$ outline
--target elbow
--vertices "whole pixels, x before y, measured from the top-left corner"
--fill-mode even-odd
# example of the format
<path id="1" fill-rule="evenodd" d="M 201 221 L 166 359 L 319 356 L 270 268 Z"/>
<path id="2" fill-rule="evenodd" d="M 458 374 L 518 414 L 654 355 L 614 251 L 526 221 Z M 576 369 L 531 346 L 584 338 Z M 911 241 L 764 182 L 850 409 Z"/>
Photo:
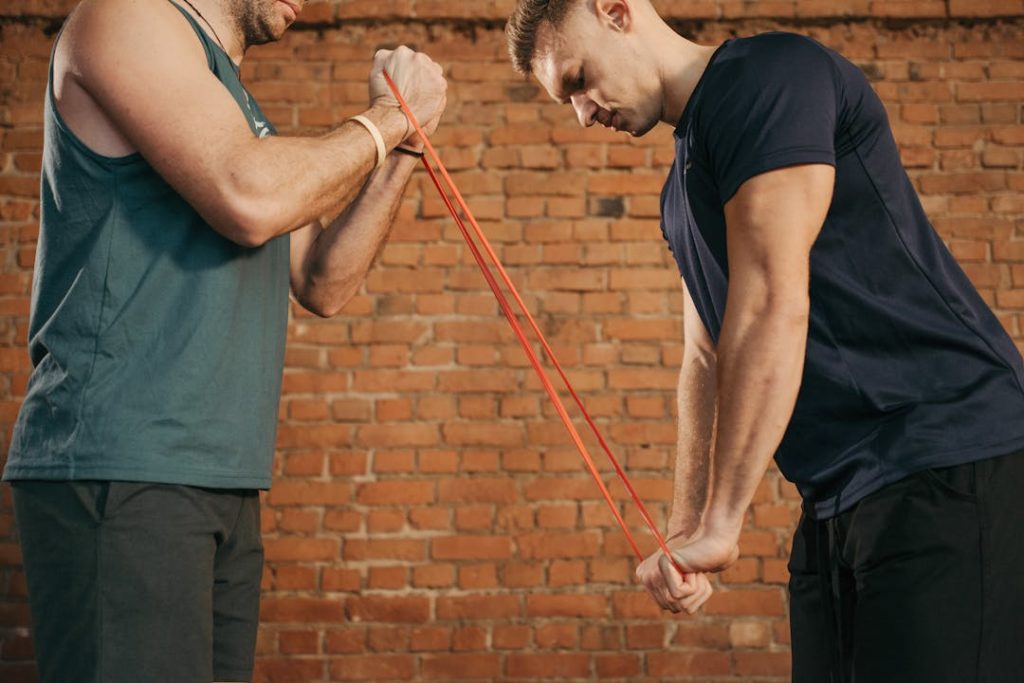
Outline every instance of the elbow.
<path id="1" fill-rule="evenodd" d="M 333 317 L 338 312 L 333 312 L 329 309 L 305 304 L 302 304 L 304 309 L 321 319 L 328 319 Z"/>
<path id="2" fill-rule="evenodd" d="M 795 341 L 799 338 L 806 338 L 809 328 L 810 315 L 809 310 L 809 302 L 799 300 L 785 299 L 770 302 L 760 311 L 750 319 L 750 331 L 756 330 L 763 338 L 788 338 Z"/>
<path id="3" fill-rule="evenodd" d="M 331 318 L 340 313 L 344 306 L 342 305 L 333 305 L 328 302 L 310 302 L 302 304 L 305 309 L 318 317 L 326 319 Z"/>
<path id="4" fill-rule="evenodd" d="M 723 324 L 723 334 L 729 329 L 729 337 L 736 334 L 749 335 L 799 335 L 806 334 L 810 318 L 810 304 L 809 297 L 806 293 L 778 288 L 774 290 L 765 287 L 757 295 L 738 298 L 727 304 L 726 315 Z"/>
<path id="5" fill-rule="evenodd" d="M 791 281 L 767 278 L 765 280 L 740 289 L 734 302 L 736 311 L 741 317 L 749 320 L 780 325 L 805 325 L 809 322 L 810 300 L 808 288 Z"/>
<path id="6" fill-rule="evenodd" d="M 346 286 L 342 288 L 337 287 L 319 286 L 308 283 L 303 286 L 298 286 L 293 283 L 292 292 L 297 302 L 307 311 L 320 318 L 330 318 L 338 315 L 355 295 L 358 284 L 354 287 Z"/>
<path id="7" fill-rule="evenodd" d="M 261 247 L 275 237 L 286 232 L 282 222 L 275 217 L 280 213 L 272 206 L 267 206 L 270 202 L 239 196 L 235 196 L 224 202 L 226 209 L 218 231 L 226 238 L 242 247 L 251 248 Z"/>
<path id="8" fill-rule="evenodd" d="M 318 296 L 312 287 L 306 286 L 301 286 L 293 281 L 292 288 L 292 294 L 294 299 L 303 309 L 320 318 L 330 318 L 340 312 L 340 307 L 332 305 L 330 301 L 324 297 Z"/>
<path id="9" fill-rule="evenodd" d="M 304 302 L 300 299 L 299 302 L 307 311 L 320 318 L 325 319 L 331 318 L 341 313 L 348 301 L 346 300 L 342 302 L 310 301 Z"/>
<path id="10" fill-rule="evenodd" d="M 261 247 L 265 245 L 271 237 L 262 231 L 254 229 L 250 227 L 239 228 L 234 231 L 234 234 L 227 238 L 241 247 L 253 249 Z"/>
<path id="11" fill-rule="evenodd" d="M 717 353 L 713 346 L 700 343 L 693 343 L 685 347 L 684 352 L 684 358 L 706 372 L 713 372 L 717 362 Z"/>
<path id="12" fill-rule="evenodd" d="M 301 216 L 307 209 L 297 198 L 273 162 L 269 162 L 265 145 L 254 138 L 248 138 L 231 152 L 221 159 L 216 167 L 209 170 L 209 176 L 216 179 L 196 198 L 200 201 L 194 204 L 212 228 L 227 239 L 245 248 L 259 248 L 274 238 L 300 226 Z"/>
<path id="13" fill-rule="evenodd" d="M 810 305 L 809 296 L 802 294 L 790 296 L 774 297 L 769 299 L 766 307 L 765 314 L 783 325 L 799 328 L 805 328 L 809 325 L 810 311 Z"/>
<path id="14" fill-rule="evenodd" d="M 257 248 L 294 227 L 289 211 L 293 203 L 286 201 L 267 178 L 259 172 L 239 173 L 230 172 L 224 174 L 224 182 L 219 189 L 219 227 L 215 226 L 223 236 L 241 246 L 249 248 Z"/>

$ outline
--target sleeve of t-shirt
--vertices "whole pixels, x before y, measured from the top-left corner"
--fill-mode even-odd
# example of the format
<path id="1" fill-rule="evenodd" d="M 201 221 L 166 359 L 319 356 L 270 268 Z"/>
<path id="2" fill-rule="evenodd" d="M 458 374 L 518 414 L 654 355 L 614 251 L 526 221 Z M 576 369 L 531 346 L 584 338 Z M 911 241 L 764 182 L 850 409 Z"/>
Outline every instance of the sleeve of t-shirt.
<path id="1" fill-rule="evenodd" d="M 706 104 L 695 127 L 705 147 L 705 153 L 723 205 L 729 201 L 743 183 L 756 175 L 787 166 L 812 163 L 835 165 L 834 141 L 841 85 L 838 70 L 824 47 L 808 38 L 793 34 L 768 34 L 748 39 L 738 54 L 733 54 L 718 68 L 702 97 Z"/>

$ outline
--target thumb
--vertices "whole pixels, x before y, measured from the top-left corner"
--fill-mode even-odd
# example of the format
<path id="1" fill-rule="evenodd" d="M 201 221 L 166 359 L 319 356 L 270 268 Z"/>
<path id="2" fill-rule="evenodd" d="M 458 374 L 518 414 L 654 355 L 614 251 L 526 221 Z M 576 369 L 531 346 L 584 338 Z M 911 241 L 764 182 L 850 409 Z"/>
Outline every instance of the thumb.
<path id="1" fill-rule="evenodd" d="M 685 562 L 683 562 L 681 557 L 677 551 L 673 551 L 671 557 L 662 552 L 660 553 L 658 562 L 661 572 L 667 579 L 674 576 L 681 580 L 684 575 L 692 573 L 693 569 Z"/>
<path id="2" fill-rule="evenodd" d="M 706 552 L 707 548 L 698 542 L 696 543 L 690 543 L 679 548 L 673 549 L 672 557 L 676 565 L 686 574 L 700 573 L 718 570 L 717 566 L 718 562 L 716 558 L 708 557 Z"/>

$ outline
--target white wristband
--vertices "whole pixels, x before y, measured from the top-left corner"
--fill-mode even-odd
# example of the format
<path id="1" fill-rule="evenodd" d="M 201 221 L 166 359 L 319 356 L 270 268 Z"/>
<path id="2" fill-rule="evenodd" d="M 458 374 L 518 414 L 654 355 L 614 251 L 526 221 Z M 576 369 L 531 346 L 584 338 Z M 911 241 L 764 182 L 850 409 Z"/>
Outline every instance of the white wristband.
<path id="1" fill-rule="evenodd" d="M 373 122 L 363 115 L 358 115 L 350 118 L 349 120 L 359 122 L 370 133 L 373 138 L 377 148 L 377 158 L 375 170 L 379 169 L 383 164 L 387 153 L 387 149 L 383 137 L 378 128 Z"/>

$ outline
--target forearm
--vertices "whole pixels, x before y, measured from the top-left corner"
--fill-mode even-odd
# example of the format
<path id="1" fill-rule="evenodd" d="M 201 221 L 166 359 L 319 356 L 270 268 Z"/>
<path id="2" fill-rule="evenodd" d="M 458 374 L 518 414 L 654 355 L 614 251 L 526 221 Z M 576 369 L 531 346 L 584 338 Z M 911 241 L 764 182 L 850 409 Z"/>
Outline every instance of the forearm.
<path id="1" fill-rule="evenodd" d="M 710 453 L 713 440 L 717 397 L 715 352 L 692 348 L 685 351 L 678 384 L 678 439 L 675 468 L 674 498 L 668 526 L 668 537 L 687 537 L 698 528 L 707 498 L 710 469 Z"/>
<path id="2" fill-rule="evenodd" d="M 389 235 L 407 183 L 418 162 L 416 158 L 401 154 L 391 155 L 381 169 L 372 176 L 349 206 L 324 230 L 317 235 L 306 254 L 306 262 L 293 277 L 292 287 L 299 301 L 308 309 L 322 316 L 334 315 L 348 302 L 358 289 Z"/>
<path id="3" fill-rule="evenodd" d="M 232 214 L 224 220 L 240 223 L 235 229 L 244 232 L 244 241 L 256 245 L 310 223 L 339 205 L 363 183 L 376 164 L 377 150 L 373 137 L 360 123 L 348 122 L 326 135 L 316 138 L 264 138 L 243 146 L 231 162 L 232 172 L 228 173 L 223 193 L 227 195 L 222 203 Z M 408 126 L 404 114 L 396 107 L 378 106 L 363 112 L 379 129 L 389 151 L 406 137 Z"/>
<path id="4" fill-rule="evenodd" d="M 711 487 L 708 504 L 702 524 L 708 528 L 738 533 L 751 500 L 783 436 L 792 414 L 802 376 L 808 326 L 806 299 L 795 302 L 758 305 L 741 304 L 727 311 L 718 345 L 718 386 L 719 404 L 718 425 L 712 460 Z"/>

